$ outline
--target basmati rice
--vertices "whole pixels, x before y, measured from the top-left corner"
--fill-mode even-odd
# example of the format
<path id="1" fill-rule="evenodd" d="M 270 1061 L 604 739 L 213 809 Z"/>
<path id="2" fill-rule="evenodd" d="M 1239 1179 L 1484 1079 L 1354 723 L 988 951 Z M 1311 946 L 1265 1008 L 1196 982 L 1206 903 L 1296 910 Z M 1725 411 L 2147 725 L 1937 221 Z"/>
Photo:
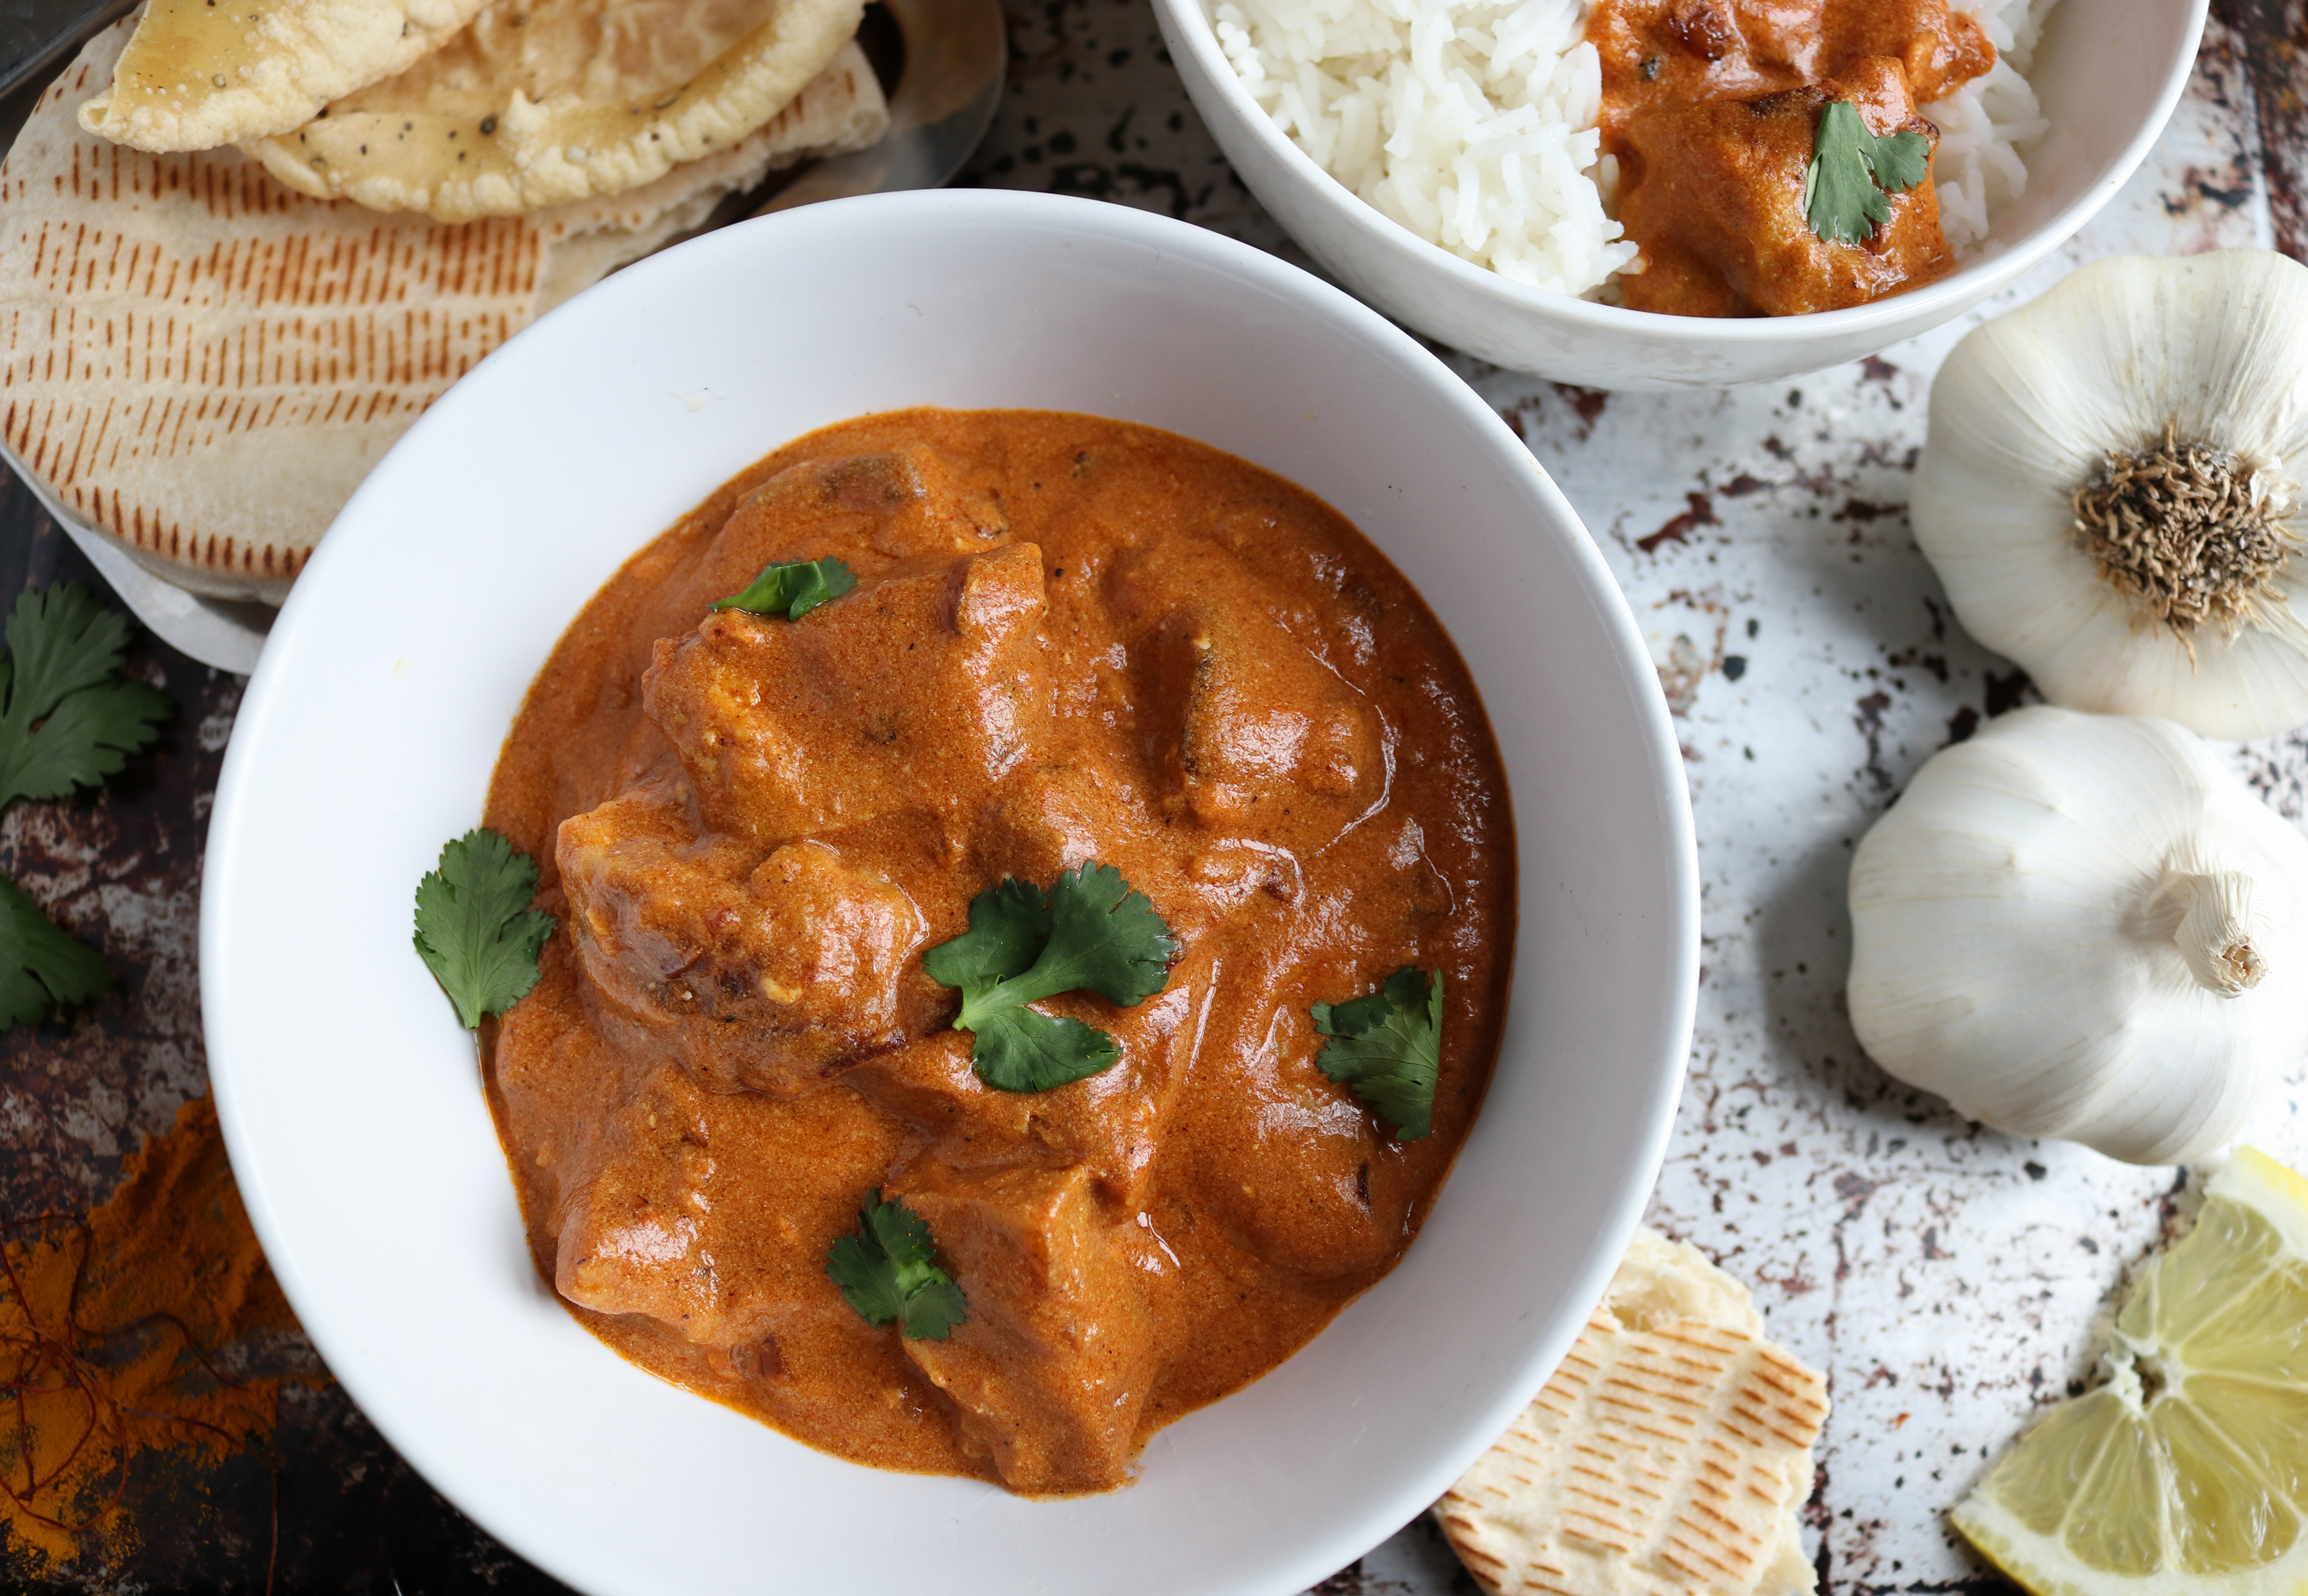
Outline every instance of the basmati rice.
<path id="1" fill-rule="evenodd" d="M 2004 206 L 2024 191 L 2028 176 L 2017 148 L 2049 129 L 2026 77 L 2053 0 L 1959 0 L 1957 6 L 1978 22 L 1997 50 L 1997 61 L 1990 72 L 1920 109 L 1941 131 L 1934 163 L 1942 229 L 1959 261 L 1975 251 Z"/>
<path id="2" fill-rule="evenodd" d="M 1615 162 L 1599 153 L 1600 58 L 1583 36 L 1589 0 L 1219 0 L 1213 15 L 1217 40 L 1255 100 L 1315 162 L 1366 203 L 1419 237 L 1535 289 L 1608 298 L 1614 276 L 1640 253 L 1607 210 Z M 1954 0 L 1984 26 L 2000 56 L 1993 71 L 1923 110 L 1942 130 L 1936 169 L 1943 229 L 1959 259 L 1976 247 L 2002 208 L 2024 189 L 2028 175 L 2015 146 L 2046 129 L 2025 75 L 2051 0 Z"/>

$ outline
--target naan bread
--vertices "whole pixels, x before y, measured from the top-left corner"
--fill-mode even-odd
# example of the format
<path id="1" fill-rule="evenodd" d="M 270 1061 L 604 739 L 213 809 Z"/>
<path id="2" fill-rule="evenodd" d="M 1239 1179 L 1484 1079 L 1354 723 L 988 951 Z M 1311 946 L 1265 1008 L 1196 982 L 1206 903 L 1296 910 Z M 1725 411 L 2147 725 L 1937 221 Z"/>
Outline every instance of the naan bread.
<path id="1" fill-rule="evenodd" d="M 280 182 L 318 198 L 347 197 L 377 211 L 416 211 L 447 222 L 513 214 L 622 192 L 658 179 L 679 163 L 712 156 L 771 120 L 857 31 L 864 0 L 494 0 L 458 38 L 398 76 L 342 99 L 297 130 L 244 144 Z"/>
<path id="2" fill-rule="evenodd" d="M 1547 1387 L 1434 1509 L 1449 1540 L 1487 1592 L 1505 1596 L 1809 1596 L 1815 1574 L 1803 1556 L 1795 1512 L 1812 1492 L 1813 1447 L 1829 1411 L 1823 1378 L 1768 1342 L 1747 1290 L 1689 1247 L 1640 1229 L 1603 1302 Z"/>
<path id="3" fill-rule="evenodd" d="M 404 71 L 467 26 L 484 0 L 149 0 L 141 21 L 106 86 L 79 108 L 80 125 L 89 132 L 155 153 L 206 149 L 300 127 L 332 100 Z"/>
<path id="4" fill-rule="evenodd" d="M 284 190 L 236 151 L 152 156 L 85 134 L 72 108 L 110 73 L 130 23 L 101 32 L 43 98 L 0 169 L 0 443 L 80 520 L 121 539 L 139 561 L 199 593 L 279 601 L 347 497 L 392 443 L 459 376 L 551 305 L 698 224 L 724 194 L 805 155 L 863 147 L 886 129 L 887 113 L 869 65 L 852 44 L 776 118 L 732 149 L 609 201 L 455 226 L 317 202 Z"/>

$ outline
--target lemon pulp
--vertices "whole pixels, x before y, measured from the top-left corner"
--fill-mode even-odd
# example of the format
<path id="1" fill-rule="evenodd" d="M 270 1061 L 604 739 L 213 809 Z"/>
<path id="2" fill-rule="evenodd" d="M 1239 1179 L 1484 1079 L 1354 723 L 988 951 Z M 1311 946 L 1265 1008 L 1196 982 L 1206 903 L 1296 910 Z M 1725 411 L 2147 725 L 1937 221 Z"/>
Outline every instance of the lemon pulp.
<path id="1" fill-rule="evenodd" d="M 2308 1179 L 2246 1148 L 2210 1180 L 2194 1228 L 2145 1269 L 2115 1322 L 2107 1384 L 2060 1407 L 2034 1427 L 1950 1516 L 1959 1531 L 2037 1596 L 2295 1596 L 2308 1587 Z"/>

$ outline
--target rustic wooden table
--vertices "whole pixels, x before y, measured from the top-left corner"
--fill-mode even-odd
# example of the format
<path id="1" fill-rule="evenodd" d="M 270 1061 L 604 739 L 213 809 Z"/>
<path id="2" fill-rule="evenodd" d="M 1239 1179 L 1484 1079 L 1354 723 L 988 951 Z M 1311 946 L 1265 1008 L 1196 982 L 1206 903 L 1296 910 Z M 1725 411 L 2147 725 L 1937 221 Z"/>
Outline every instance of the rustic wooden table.
<path id="1" fill-rule="evenodd" d="M 2024 676 L 1958 632 L 1910 537 L 1904 509 L 1932 372 L 1968 322 L 1863 362 L 1767 389 L 1638 398 L 1564 388 L 1445 355 L 1515 427 L 1577 505 L 1648 631 L 1683 739 L 1701 839 L 1707 953 L 1689 1087 L 1650 1218 L 1752 1282 L 1778 1336 L 1829 1375 L 1835 1402 L 1805 1522 L 1822 1589 L 1838 1596 L 2008 1589 L 1951 1539 L 1940 1516 L 2030 1415 L 2089 1375 L 2094 1315 L 2169 1218 L 2176 1173 L 2118 1166 L 2081 1149 L 1990 1134 L 1885 1077 L 1858 1052 L 1841 1005 L 1849 850 L 1926 755 L 2033 692 Z M 125 1152 L 205 1087 L 196 985 L 196 912 L 204 823 L 242 684 L 149 643 L 134 662 L 183 706 L 161 746 L 99 798 L 18 808 L 0 826 L 0 866 L 108 953 L 123 986 L 68 1025 L 0 1035 L 0 1214 L 82 1209 L 105 1197 Z M 181 1500 L 159 1476 L 136 1480 L 144 1538 L 127 1563 L 50 1570 L 65 1589 L 262 1590 L 278 1525 L 277 1590 L 392 1592 L 558 1590 L 440 1500 L 396 1458 L 332 1384 L 286 1395 L 270 1475 L 255 1462 Z M 1012 63 L 1004 112 L 964 181 L 1072 193 L 1159 211 L 1305 261 L 1217 154 L 1166 62 L 1146 0 L 1009 0 Z M 2190 95 L 2147 167 L 2091 228 L 1982 315 L 2037 292 L 2081 258 L 2259 243 L 2308 257 L 2308 0 L 2218 0 Z M 1422 1523 L 1321 1586 L 1327 1592 L 1422 1596 L 1474 1588 Z M 0 591 L 92 574 L 15 482 L 0 479 Z M 2239 746 L 2235 765 L 2288 817 L 2308 810 L 2308 738 Z M 2308 1159 L 2297 1086 L 2260 1140 L 2295 1165 Z"/>

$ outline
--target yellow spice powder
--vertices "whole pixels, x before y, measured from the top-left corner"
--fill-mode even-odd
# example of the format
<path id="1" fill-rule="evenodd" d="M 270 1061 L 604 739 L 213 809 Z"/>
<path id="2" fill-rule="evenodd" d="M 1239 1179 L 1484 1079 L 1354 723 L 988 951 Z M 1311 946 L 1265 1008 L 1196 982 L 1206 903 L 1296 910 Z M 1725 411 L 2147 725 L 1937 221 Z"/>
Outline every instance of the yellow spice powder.
<path id="1" fill-rule="evenodd" d="M 0 1406 L 0 1512 L 14 1551 L 44 1562 L 121 1551 L 133 1531 L 121 1507 L 132 1459 L 149 1449 L 179 1449 L 213 1462 L 269 1437 L 275 1420 L 280 1378 L 236 1376 L 226 1365 L 231 1347 L 261 1332 L 293 1330 L 296 1322 L 257 1245 L 232 1177 L 211 1100 L 184 1104 L 172 1132 L 151 1138 L 125 1162 L 121 1184 L 108 1201 L 82 1218 L 45 1215 L 0 1227 L 10 1238 L 0 1249 L 0 1368 L 6 1379 Z"/>

